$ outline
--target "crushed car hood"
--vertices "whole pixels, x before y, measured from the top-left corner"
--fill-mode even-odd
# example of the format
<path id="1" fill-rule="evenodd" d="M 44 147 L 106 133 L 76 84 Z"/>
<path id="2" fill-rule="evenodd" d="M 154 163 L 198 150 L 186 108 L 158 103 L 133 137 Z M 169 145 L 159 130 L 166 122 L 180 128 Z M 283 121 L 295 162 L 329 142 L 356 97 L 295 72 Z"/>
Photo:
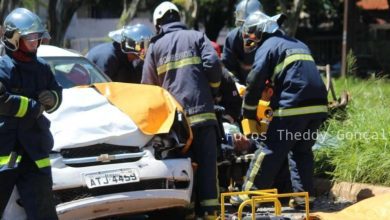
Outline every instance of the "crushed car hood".
<path id="1" fill-rule="evenodd" d="M 178 119 L 182 121 L 188 132 L 187 140 L 183 149 L 182 152 L 186 152 L 189 148 L 192 141 L 192 132 L 184 111 L 182 107 L 168 91 L 158 86 L 115 82 L 108 83 L 97 83 L 92 85 L 114 105 L 129 116 L 136 124 L 141 131 L 145 134 L 166 134 L 170 132 L 175 121 L 176 113 L 181 113 Z"/>
<path id="2" fill-rule="evenodd" d="M 101 143 L 105 143 L 117 145 L 134 146 L 143 146 L 151 139 L 153 135 L 149 135 L 142 133 L 131 118 L 109 102 L 106 98 L 93 88 L 72 88 L 63 90 L 63 100 L 59 109 L 51 114 L 45 114 L 47 118 L 51 121 L 51 130 L 55 141 L 53 150 L 57 151 L 61 149 L 85 146 Z"/>
<path id="3" fill-rule="evenodd" d="M 45 114 L 51 122 L 51 130 L 55 141 L 53 150 L 57 151 L 61 149 L 85 146 L 101 143 L 126 146 L 143 146 L 156 134 L 169 133 L 175 119 L 176 111 L 183 112 L 183 110 L 179 103 L 163 88 L 156 86 L 114 82 L 93 84 L 91 87 L 81 87 L 66 89 L 63 90 L 63 100 L 61 106 L 52 114 Z M 192 139 L 191 129 L 188 129 L 190 133 L 184 149 L 187 150 L 191 143 Z"/>

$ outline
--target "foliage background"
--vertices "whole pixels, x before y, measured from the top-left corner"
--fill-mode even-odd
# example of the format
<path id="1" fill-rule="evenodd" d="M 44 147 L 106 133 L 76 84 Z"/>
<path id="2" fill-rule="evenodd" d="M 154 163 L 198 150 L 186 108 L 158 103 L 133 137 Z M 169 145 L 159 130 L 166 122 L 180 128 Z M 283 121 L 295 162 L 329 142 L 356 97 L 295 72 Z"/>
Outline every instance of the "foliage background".
<path id="1" fill-rule="evenodd" d="M 120 0 L 110 1 L 110 5 L 106 6 L 108 1 L 100 0 L 4 0 L 0 0 L 0 18 L 4 18 L 11 10 L 17 7 L 25 7 L 35 12 L 40 7 L 47 8 L 49 17 L 47 23 L 49 31 L 52 37 L 51 44 L 63 46 L 64 36 L 67 28 L 74 13 L 82 6 L 90 5 L 99 8 L 112 9 L 111 4 L 121 4 L 122 11 L 118 25 L 120 27 L 127 23 L 141 10 L 140 5 L 147 5 L 146 9 L 152 14 L 154 8 L 164 0 Z M 205 33 L 210 39 L 215 41 L 223 27 L 227 27 L 232 28 L 234 23 L 234 14 L 235 6 L 241 0 L 172 0 L 183 12 L 183 17 L 187 25 L 192 28 L 205 27 Z M 342 6 L 339 0 L 335 1 L 327 0 L 313 0 L 309 1 L 299 0 L 263 0 L 260 1 L 263 5 L 265 12 L 273 16 L 277 13 L 284 13 L 289 16 L 283 27 L 290 36 L 294 36 L 298 27 L 302 22 L 298 15 L 303 11 L 309 15 L 312 27 L 317 27 L 320 22 L 331 20 L 338 23 L 342 22 L 339 19 Z"/>
<path id="2" fill-rule="evenodd" d="M 316 165 L 316 175 L 322 177 L 329 177 L 339 181 L 357 182 L 390 186 L 390 148 L 389 144 L 390 138 L 390 116 L 389 112 L 390 100 L 390 92 L 389 81 L 384 79 L 374 79 L 364 80 L 353 78 L 344 78 L 336 80 L 336 87 L 339 91 L 345 89 L 349 91 L 352 98 L 345 113 L 343 111 L 336 113 L 334 117 L 328 120 L 322 134 L 326 137 L 324 143 L 321 144 L 321 148 L 315 151 Z"/>

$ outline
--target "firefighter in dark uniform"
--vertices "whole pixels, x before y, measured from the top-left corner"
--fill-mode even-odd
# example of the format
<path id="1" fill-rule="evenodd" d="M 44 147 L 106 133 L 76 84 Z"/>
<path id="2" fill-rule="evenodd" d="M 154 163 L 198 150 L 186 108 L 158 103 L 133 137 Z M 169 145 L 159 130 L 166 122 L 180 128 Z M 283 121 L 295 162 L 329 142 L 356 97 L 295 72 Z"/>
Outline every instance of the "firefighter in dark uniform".
<path id="1" fill-rule="evenodd" d="M 243 40 L 242 33 L 241 29 L 246 17 L 253 12 L 263 10 L 261 3 L 257 0 L 243 0 L 236 6 L 235 15 L 235 20 L 236 28 L 235 28 L 229 32 L 225 40 L 222 57 L 222 61 L 224 65 L 235 77 L 241 85 L 245 85 L 247 76 L 252 66 L 255 54 L 255 51 L 245 52 L 245 48 L 243 46 Z"/>
<path id="2" fill-rule="evenodd" d="M 236 83 L 233 76 L 231 74 L 226 68 L 223 68 L 222 79 L 221 77 L 220 94 L 221 94 L 220 98 L 217 103 L 219 105 L 223 106 L 225 109 L 224 113 L 223 118 L 226 122 L 233 123 L 238 122 L 241 118 L 241 114 L 242 98 L 239 93 L 236 86 Z"/>
<path id="3" fill-rule="evenodd" d="M 217 122 L 214 110 L 214 98 L 217 94 L 221 76 L 221 65 L 215 52 L 209 40 L 204 33 L 192 30 L 188 30 L 184 24 L 180 22 L 180 13 L 177 7 L 171 2 L 163 2 L 154 10 L 153 21 L 158 33 L 151 41 L 145 60 L 143 71 L 142 83 L 147 84 L 159 85 L 168 90 L 183 107 L 191 124 L 193 135 L 193 140 L 191 148 L 193 162 L 197 163 L 197 169 L 195 172 L 195 186 L 194 190 L 195 202 L 195 211 L 198 216 L 206 219 L 213 215 L 218 208 L 218 189 L 216 167 L 216 159 L 217 143 L 216 130 Z"/>
<path id="4" fill-rule="evenodd" d="M 243 27 L 244 42 L 248 45 L 252 45 L 253 49 L 257 49 L 254 63 L 247 80 L 247 87 L 243 107 L 243 126 L 245 134 L 257 132 L 249 128 L 256 128 L 256 111 L 259 100 L 267 80 L 272 81 L 274 90 L 270 105 L 274 111 L 273 119 L 268 128 L 264 147 L 256 151 L 255 156 L 247 173 L 243 190 L 250 190 L 270 188 L 286 157 L 288 156 L 293 190 L 295 192 L 308 191 L 312 196 L 313 190 L 313 158 L 312 147 L 315 142 L 316 133 L 321 124 L 327 116 L 327 94 L 325 86 L 309 50 L 305 44 L 295 39 L 285 36 L 280 30 L 275 17 L 270 17 L 261 12 L 255 12 L 248 16 Z"/>
<path id="5" fill-rule="evenodd" d="M 242 26 L 249 14 L 258 11 L 263 11 L 262 4 L 257 0 L 242 0 L 237 4 L 235 12 L 235 22 L 236 28 L 235 28 L 229 32 L 226 38 L 222 56 L 222 61 L 226 69 L 233 74 L 234 78 L 237 83 L 236 85 L 240 93 L 245 89 L 247 77 L 252 67 L 252 66 L 256 52 L 250 45 L 245 45 L 244 42 L 242 32 Z M 287 161 L 286 161 L 279 173 L 273 186 L 278 189 L 279 192 L 291 192 L 291 185 L 289 171 Z M 236 136 L 238 145 L 249 146 L 256 146 L 253 141 L 248 140 L 240 136 Z M 284 15 L 280 15 L 275 17 L 275 18 L 279 25 L 282 24 L 285 18 Z M 285 202 L 283 198 L 281 202 Z M 245 142 L 251 142 L 250 144 Z M 247 147 L 243 147 L 244 150 Z"/>
<path id="6" fill-rule="evenodd" d="M 43 115 L 43 111 L 50 113 L 58 108 L 62 99 L 62 89 L 56 81 L 48 64 L 42 59 L 37 57 L 36 53 L 43 35 L 46 31 L 38 16 L 24 8 L 16 8 L 4 20 L 5 33 L 2 39 L 7 54 L 0 58 L 0 180 L 0 217 L 3 212 L 15 185 L 21 197 L 21 202 L 26 212 L 28 219 L 58 219 L 53 201 L 51 169 L 49 155 L 54 143 L 49 129 L 50 121 Z"/>
<path id="7" fill-rule="evenodd" d="M 96 46 L 89 51 L 86 56 L 88 59 L 94 63 L 115 82 L 140 83 L 142 75 L 142 71 L 144 54 L 144 48 L 148 43 L 154 34 L 150 28 L 142 24 L 138 24 L 136 25 L 130 25 L 118 30 L 110 32 L 108 35 L 113 41 L 113 42 L 104 43 Z"/>
<path id="8" fill-rule="evenodd" d="M 242 98 L 237 90 L 236 83 L 234 75 L 230 72 L 224 67 L 222 67 L 222 71 L 221 82 L 219 90 L 220 97 L 218 99 L 216 104 L 221 105 L 224 109 L 224 113 L 222 117 L 224 122 L 232 123 L 236 123 L 240 121 L 241 117 Z M 215 42 L 211 41 L 211 43 L 217 54 L 220 59 L 221 56 L 221 50 L 219 45 Z"/>

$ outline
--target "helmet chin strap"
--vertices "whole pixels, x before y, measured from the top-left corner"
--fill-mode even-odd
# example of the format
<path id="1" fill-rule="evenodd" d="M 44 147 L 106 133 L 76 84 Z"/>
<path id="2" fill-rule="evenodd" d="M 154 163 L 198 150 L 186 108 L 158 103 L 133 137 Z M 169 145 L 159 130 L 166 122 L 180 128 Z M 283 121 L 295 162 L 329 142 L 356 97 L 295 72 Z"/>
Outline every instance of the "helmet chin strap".
<path id="1" fill-rule="evenodd" d="M 19 47 L 20 33 L 16 31 L 12 31 L 7 33 L 7 32 L 1 37 L 1 41 L 4 46 L 9 50 L 11 51 L 15 51 L 18 50 Z M 12 36 L 9 36 L 10 35 Z"/>

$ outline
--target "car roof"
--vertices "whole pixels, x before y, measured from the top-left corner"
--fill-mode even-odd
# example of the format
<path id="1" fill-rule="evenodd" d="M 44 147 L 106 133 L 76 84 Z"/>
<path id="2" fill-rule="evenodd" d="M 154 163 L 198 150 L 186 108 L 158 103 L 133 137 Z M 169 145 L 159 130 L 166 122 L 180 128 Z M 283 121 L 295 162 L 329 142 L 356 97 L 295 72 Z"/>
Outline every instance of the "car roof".
<path id="1" fill-rule="evenodd" d="M 40 57 L 82 57 L 82 55 L 76 52 L 75 52 L 65 49 L 60 48 L 55 46 L 47 45 L 40 45 L 37 52 L 37 56 Z"/>

